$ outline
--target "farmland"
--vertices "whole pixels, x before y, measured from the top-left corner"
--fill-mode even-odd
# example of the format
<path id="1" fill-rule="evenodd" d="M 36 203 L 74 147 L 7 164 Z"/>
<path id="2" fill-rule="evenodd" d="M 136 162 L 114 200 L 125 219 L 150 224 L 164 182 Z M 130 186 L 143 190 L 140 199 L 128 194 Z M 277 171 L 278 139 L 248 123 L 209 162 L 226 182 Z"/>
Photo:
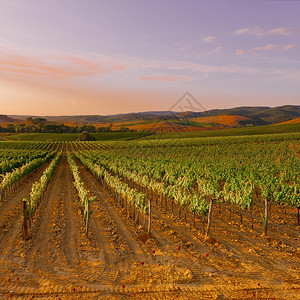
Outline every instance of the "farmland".
<path id="1" fill-rule="evenodd" d="M 197 131 L 177 132 L 179 131 L 173 132 L 163 132 L 163 133 L 148 137 L 148 138 L 153 139 L 172 139 L 187 138 L 220 137 L 233 136 L 256 135 L 265 135 L 278 134 L 295 133 L 299 133 L 300 129 L 300 123 L 291 124 L 269 125 L 263 126 L 247 127 L 235 128 L 231 128 L 224 130 L 215 130 Z"/>
<path id="2" fill-rule="evenodd" d="M 183 139 L 172 139 L 171 133 L 151 136 L 132 141 L 126 141 L 127 136 L 91 142 L 79 142 L 65 136 L 64 141 L 48 138 L 44 141 L 26 141 L 26 133 L 22 141 L 0 141 L 1 174 L 0 227 L 0 299 L 125 299 L 129 298 L 170 299 L 297 299 L 300 287 L 300 260 L 299 219 L 300 197 L 300 161 L 299 132 L 294 127 L 298 124 L 270 126 L 272 134 L 268 134 L 268 127 L 262 136 L 257 132 L 248 136 L 200 137 L 188 132 Z M 285 133 L 279 131 L 294 128 Z M 251 132 L 252 128 L 242 128 Z"/>
<path id="3" fill-rule="evenodd" d="M 10 140 L 23 141 L 33 141 L 31 140 L 40 141 L 77 141 L 79 133 L 48 133 L 44 134 L 36 133 L 26 134 L 22 134 L 15 134 L 7 136 L 6 135 L 6 139 Z M 95 140 L 103 141 L 118 140 L 127 140 L 144 137 L 150 133 L 140 132 L 104 132 L 102 133 L 94 133 Z"/>

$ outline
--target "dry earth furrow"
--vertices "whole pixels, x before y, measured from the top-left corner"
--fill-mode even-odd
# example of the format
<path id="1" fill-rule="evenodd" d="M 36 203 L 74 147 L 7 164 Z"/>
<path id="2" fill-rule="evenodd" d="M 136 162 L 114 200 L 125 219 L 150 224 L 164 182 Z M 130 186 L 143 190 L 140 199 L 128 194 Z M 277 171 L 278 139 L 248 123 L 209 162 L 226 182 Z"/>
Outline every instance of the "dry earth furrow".
<path id="1" fill-rule="evenodd" d="M 38 180 L 49 163 L 46 163 L 23 179 L 22 183 L 18 189 L 12 194 L 7 197 L 2 204 L 0 211 L 1 228 L 0 233 L 0 281 L 4 278 L 17 278 L 16 271 L 19 267 L 19 265 L 23 258 L 24 254 L 24 243 L 22 239 L 22 224 L 20 215 L 22 199 L 27 196 L 31 189 L 33 183 Z"/>
<path id="2" fill-rule="evenodd" d="M 266 243 L 266 239 L 259 236 L 260 228 L 256 226 L 256 232 L 254 229 L 253 234 L 246 230 L 241 230 L 239 225 L 238 229 L 228 225 L 224 220 L 224 216 L 215 209 L 213 216 L 213 227 L 211 230 L 213 236 L 218 236 L 218 240 L 215 245 L 208 249 L 211 265 L 215 266 L 212 275 L 218 283 L 224 283 L 216 274 L 222 275 L 225 270 L 232 274 L 236 273 L 243 278 L 243 273 L 251 273 L 253 280 L 264 280 L 268 278 L 270 282 L 275 279 L 282 278 L 282 282 L 287 281 L 297 284 L 299 281 L 299 276 L 290 271 L 292 267 L 298 271 L 300 267 L 299 260 L 290 254 L 298 251 L 283 243 L 282 251 L 288 252 L 283 257 L 278 255 L 278 248 L 272 247 Z M 169 230 L 175 239 L 187 242 L 195 248 L 201 251 L 207 243 L 203 243 L 203 235 L 193 229 L 182 220 L 169 214 L 171 206 L 168 202 L 168 211 L 161 208 L 153 201 L 152 209 L 153 218 L 161 221 L 162 228 L 167 231 Z M 151 192 L 146 190 L 148 197 L 152 197 Z M 253 274 L 252 267 L 256 264 L 256 270 Z M 298 237 L 293 231 L 294 237 Z M 131 183 L 128 179 L 124 181 Z M 295 242 L 291 245 L 296 246 Z M 286 234 L 283 237 L 288 238 Z M 282 244 L 279 240 L 279 246 Z M 224 256 L 227 258 L 224 262 Z"/>
<path id="3" fill-rule="evenodd" d="M 151 232 L 152 239 L 155 239 L 150 248 L 145 245 L 137 244 L 138 237 L 135 237 L 138 230 L 134 227 L 130 230 L 131 234 L 134 238 L 134 243 L 144 249 L 144 253 L 148 251 L 148 259 L 143 261 L 147 262 L 151 269 L 152 277 L 158 277 L 162 276 L 161 280 L 165 282 L 167 276 L 172 276 L 172 268 L 174 265 L 176 254 L 176 250 L 179 245 L 185 245 L 184 239 L 180 237 L 175 238 L 171 235 L 166 234 L 164 229 L 159 221 L 155 222 Z M 96 193 L 100 197 L 98 204 L 105 205 L 105 209 L 108 210 L 109 215 L 112 216 L 112 211 L 120 216 L 121 221 L 123 225 L 121 233 L 126 228 L 132 227 L 126 221 L 126 215 L 120 211 L 121 209 L 116 206 L 111 198 L 107 196 L 107 193 L 103 189 L 100 183 L 89 172 L 81 177 L 86 178 L 90 178 L 86 181 L 90 182 L 90 190 Z M 196 280 L 202 278 L 207 277 L 204 281 L 210 281 L 207 275 L 205 276 L 203 269 L 203 265 L 199 265 L 196 257 L 192 258 L 195 253 L 191 254 L 189 250 L 191 243 L 187 243 L 187 246 L 181 249 L 179 254 L 176 269 L 178 274 L 182 270 L 187 271 L 186 276 L 190 282 L 190 274 L 187 267 L 189 265 Z M 154 209 L 153 214 L 153 220 L 161 219 Z M 154 248 L 155 250 L 155 264 L 153 261 L 153 256 L 151 253 Z M 87 172 L 83 166 L 81 169 L 82 174 Z M 179 281 L 183 282 L 187 280 L 183 277 Z M 157 265 L 163 266 L 158 271 Z M 201 256 L 200 252 L 199 250 L 197 257 Z M 211 270 L 212 266 L 208 269 Z M 179 235 L 175 232 L 176 235 Z"/>

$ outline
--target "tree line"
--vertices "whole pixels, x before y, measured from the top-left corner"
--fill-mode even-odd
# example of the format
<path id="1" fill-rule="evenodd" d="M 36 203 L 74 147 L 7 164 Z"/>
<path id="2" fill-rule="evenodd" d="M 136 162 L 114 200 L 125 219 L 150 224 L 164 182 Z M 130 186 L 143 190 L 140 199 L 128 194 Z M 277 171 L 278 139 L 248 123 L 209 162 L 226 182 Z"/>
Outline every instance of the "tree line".
<path id="1" fill-rule="evenodd" d="M 114 131 L 121 132 L 132 132 L 137 130 L 132 130 L 126 127 L 121 126 L 118 130 L 112 130 L 112 124 L 102 127 L 96 127 L 93 125 L 80 125 L 73 126 L 62 124 L 47 124 L 43 121 L 38 123 L 32 122 L 29 124 L 22 123 L 14 124 L 9 124 L 5 127 L 0 126 L 0 132 L 11 133 L 80 133 L 86 131 L 90 133 L 103 132 L 110 132 Z"/>

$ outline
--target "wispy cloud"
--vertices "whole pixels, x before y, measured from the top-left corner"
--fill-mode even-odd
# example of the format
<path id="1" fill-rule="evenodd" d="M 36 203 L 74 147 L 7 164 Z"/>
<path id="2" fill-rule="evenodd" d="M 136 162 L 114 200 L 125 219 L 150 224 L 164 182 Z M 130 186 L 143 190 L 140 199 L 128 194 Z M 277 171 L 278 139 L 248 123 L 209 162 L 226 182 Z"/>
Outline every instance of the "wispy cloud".
<path id="1" fill-rule="evenodd" d="M 152 76 L 148 75 L 145 75 L 140 77 L 140 80 L 151 81 L 157 81 L 174 82 L 185 81 L 190 80 L 190 78 L 186 76 L 178 76 L 156 75 Z"/>
<path id="2" fill-rule="evenodd" d="M 176 76 L 178 81 L 183 80 L 191 80 L 205 78 L 207 78 L 214 74 L 224 74 L 251 75 L 264 75 L 269 77 L 267 78 L 281 78 L 296 79 L 300 78 L 300 72 L 288 68 L 276 69 L 276 71 L 272 68 L 260 66 L 246 66 L 230 64 L 232 65 L 217 65 L 202 64 L 185 61 L 173 60 L 146 60 L 138 59 L 129 63 L 132 69 L 136 67 L 140 72 L 157 72 L 174 73 L 183 74 L 185 75 Z M 162 76 L 150 76 L 142 79 L 144 80 L 163 80 L 168 81 Z M 287 44 L 281 47 L 284 48 L 289 48 Z M 272 48 L 273 47 L 268 47 L 265 49 Z M 264 50 L 268 52 L 272 50 Z M 242 52 L 246 50 L 239 50 Z M 144 76 L 143 74 L 140 79 Z"/>
<path id="3" fill-rule="evenodd" d="M 215 41 L 216 37 L 212 36 L 209 36 L 202 38 L 202 41 L 205 43 L 211 43 Z"/>
<path id="4" fill-rule="evenodd" d="M 266 31 L 266 35 L 271 35 L 276 34 L 281 35 L 288 36 L 294 33 L 295 31 L 295 30 L 291 28 L 277 27 L 279 28 L 275 28 L 267 32 Z"/>
<path id="5" fill-rule="evenodd" d="M 236 55 L 242 55 L 250 53 L 254 53 L 264 51 L 272 51 L 277 50 L 286 51 L 291 50 L 295 48 L 295 45 L 290 44 L 284 45 L 273 44 L 269 44 L 261 47 L 257 47 L 250 49 L 240 49 L 236 50 Z"/>
<path id="6" fill-rule="evenodd" d="M 292 44 L 287 44 L 289 45 L 283 45 L 282 48 L 284 50 L 290 50 L 296 48 L 296 46 Z"/>
<path id="7" fill-rule="evenodd" d="M 74 77 L 83 77 L 100 74 L 110 73 L 110 72 L 123 70 L 128 67 L 123 63 L 111 58 L 95 54 L 89 54 L 77 55 L 60 52 L 54 52 L 36 49 L 32 49 L 16 46 L 1 37 L 0 42 L 0 64 L 1 76 L 5 78 L 5 74 L 9 75 L 13 74 L 21 76 L 39 76 L 39 78 L 54 79 L 66 79 Z"/>
<path id="8" fill-rule="evenodd" d="M 222 49 L 222 48 L 223 47 L 219 46 L 217 47 L 213 50 L 209 53 L 212 54 L 220 52 Z"/>
<path id="9" fill-rule="evenodd" d="M 238 65 L 219 65 L 201 64 L 199 63 L 180 60 L 171 60 L 173 59 L 165 60 L 158 60 L 136 59 L 132 58 L 128 63 L 131 69 L 143 74 L 147 72 L 172 73 L 176 72 L 179 74 L 183 74 L 185 75 L 180 75 L 191 79 L 194 75 L 198 77 L 196 78 L 205 77 L 209 74 L 214 73 L 243 74 L 257 74 L 261 71 L 257 68 L 253 67 L 246 67 Z"/>
<path id="10" fill-rule="evenodd" d="M 248 27 L 239 29 L 234 32 L 237 35 L 251 35 L 260 37 L 264 36 L 273 35 L 279 35 L 288 36 L 294 33 L 296 29 L 283 27 L 274 28 L 270 30 L 265 30 L 258 26 L 256 26 L 251 28 Z"/>
<path id="11" fill-rule="evenodd" d="M 245 50 L 239 49 L 235 51 L 237 52 L 234 54 L 239 55 L 243 55 L 245 52 Z"/>
<path id="12" fill-rule="evenodd" d="M 257 51 L 271 51 L 281 49 L 283 49 L 283 46 L 274 44 L 268 44 L 268 45 L 261 47 L 256 47 L 252 50 Z"/>

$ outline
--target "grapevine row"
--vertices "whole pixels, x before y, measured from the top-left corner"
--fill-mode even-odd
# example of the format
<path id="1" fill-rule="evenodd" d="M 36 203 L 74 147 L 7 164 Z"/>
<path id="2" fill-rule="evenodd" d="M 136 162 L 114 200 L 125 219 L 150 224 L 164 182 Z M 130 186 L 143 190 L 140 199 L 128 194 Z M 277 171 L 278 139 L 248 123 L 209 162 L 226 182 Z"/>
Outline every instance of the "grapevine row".
<path id="1" fill-rule="evenodd" d="M 33 159 L 33 160 L 20 167 L 15 169 L 11 172 L 4 175 L 1 184 L 0 183 L 1 196 L 2 200 L 4 198 L 6 193 L 15 188 L 15 184 L 21 180 L 24 176 L 30 173 L 37 168 L 47 161 L 52 157 L 53 157 L 55 152 L 50 152 L 50 153 L 45 156 L 45 157 Z"/>
<path id="2" fill-rule="evenodd" d="M 83 155 L 77 151 L 73 152 L 83 165 L 84 165 L 98 178 L 100 179 L 102 184 L 106 183 L 105 184 L 110 193 L 114 194 L 116 201 L 117 199 L 123 208 L 124 206 L 127 212 L 128 209 L 130 214 L 138 223 L 139 219 L 139 213 L 142 213 L 144 216 L 144 225 L 146 228 L 146 216 L 148 216 L 148 225 L 146 229 L 150 232 L 151 222 L 150 205 L 146 202 L 146 198 L 144 193 L 138 192 L 136 189 L 129 187 L 129 185 L 116 176 L 114 176 L 109 172 L 99 165 L 95 164 L 88 158 Z M 129 209 L 132 208 L 132 211 Z"/>
<path id="3" fill-rule="evenodd" d="M 88 196 L 89 192 L 84 186 L 84 184 L 81 179 L 79 169 L 75 161 L 70 153 L 71 152 L 67 152 L 67 158 L 70 168 L 72 174 L 74 179 L 74 185 L 78 193 L 80 207 L 83 209 L 83 219 L 86 225 L 86 234 L 88 237 L 88 231 L 90 215 L 91 215 L 90 204 L 94 201 L 96 200 L 96 196 L 92 196 L 90 197 Z"/>
<path id="4" fill-rule="evenodd" d="M 44 171 L 39 180 L 33 183 L 29 196 L 23 199 L 23 222 L 24 236 L 26 240 L 28 234 L 27 219 L 30 225 L 35 212 L 39 205 L 40 201 L 44 195 L 45 192 L 53 174 L 56 168 L 57 167 L 62 156 L 62 152 L 59 152 L 49 165 Z"/>
<path id="5" fill-rule="evenodd" d="M 82 152 L 96 163 L 120 175 L 143 185 L 190 208 L 191 210 L 205 214 L 211 211 L 213 202 L 223 201 L 238 205 L 243 209 L 250 209 L 252 214 L 254 194 L 259 195 L 267 207 L 271 200 L 280 205 L 288 205 L 298 208 L 298 219 L 300 204 L 299 167 L 299 155 L 298 141 L 284 141 L 286 142 L 262 143 L 242 143 L 231 145 L 225 145 L 177 147 L 172 146 L 141 148 L 136 147 L 112 149 L 108 151 L 96 151 Z M 208 211 L 208 205 L 204 198 L 211 203 Z M 265 214 L 264 219 L 266 228 L 267 217 Z M 184 155 L 181 154 L 184 148 Z"/>

